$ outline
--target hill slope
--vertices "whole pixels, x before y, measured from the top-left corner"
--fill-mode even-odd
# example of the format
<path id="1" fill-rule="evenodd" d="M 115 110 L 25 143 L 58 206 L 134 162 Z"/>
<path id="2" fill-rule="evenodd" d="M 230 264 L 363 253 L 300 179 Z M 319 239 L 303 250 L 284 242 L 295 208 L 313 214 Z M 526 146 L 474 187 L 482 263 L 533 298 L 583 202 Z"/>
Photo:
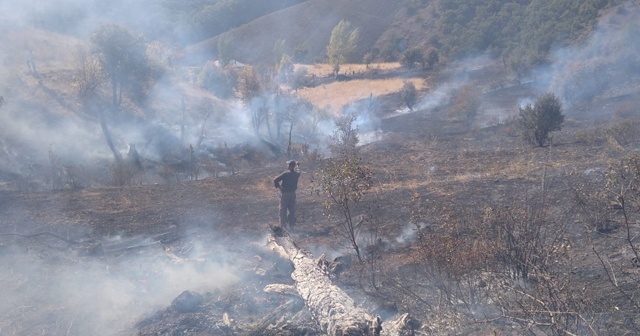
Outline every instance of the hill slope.
<path id="1" fill-rule="evenodd" d="M 286 40 L 286 45 L 289 51 L 298 46 L 303 46 L 311 57 L 306 62 L 323 61 L 325 53 L 333 27 L 341 20 L 351 21 L 352 26 L 360 28 L 360 38 L 356 49 L 353 55 L 353 61 L 361 61 L 363 56 L 376 42 L 393 22 L 400 7 L 398 3 L 392 1 L 378 0 L 310 0 L 298 5 L 267 15 L 226 33 L 233 39 L 232 56 L 241 62 L 253 64 L 266 63 L 271 64 L 272 51 L 276 41 L 280 39 Z M 187 51 L 198 59 L 217 59 L 217 44 L 218 36 L 191 47 Z"/>
<path id="2" fill-rule="evenodd" d="M 420 103 L 414 111 L 382 119 L 376 133 L 377 141 L 361 147 L 363 162 L 374 171 L 374 188 L 351 210 L 367 226 L 360 237 L 366 261 L 345 266 L 342 274 L 332 274 L 336 284 L 348 291 L 362 307 L 387 319 L 397 313 L 410 313 L 423 323 L 416 323 L 416 335 L 500 335 L 547 334 L 608 335 L 637 334 L 640 329 L 638 294 L 640 269 L 629 262 L 637 256 L 640 216 L 638 197 L 627 203 L 629 212 L 622 212 L 618 189 L 607 189 L 611 169 L 629 169 L 620 159 L 637 153 L 640 146 L 639 118 L 640 93 L 637 52 L 623 39 L 612 44 L 602 44 L 608 34 L 580 52 L 571 49 L 569 54 L 599 58 L 596 50 L 605 49 L 628 62 L 619 67 L 605 67 L 612 84 L 600 86 L 584 105 L 566 107 L 567 121 L 562 131 L 554 134 L 552 147 L 534 148 L 520 141 L 515 125 L 503 119 L 481 129 L 447 117 L 454 90 L 445 90 L 455 79 L 483 89 L 481 115 L 505 111 L 512 117 L 523 99 L 538 94 L 537 82 L 485 91 L 493 78 L 487 66 L 465 62 L 445 71 Z M 264 247 L 265 237 L 277 219 L 278 196 L 271 178 L 282 170 L 283 156 L 272 159 L 256 155 L 257 166 L 245 166 L 229 176 L 213 176 L 195 181 L 172 178 L 161 184 L 137 185 L 30 192 L 27 188 L 0 192 L 0 288 L 0 331 L 30 336 L 48 330 L 62 334 L 158 335 L 171 334 L 212 335 L 319 335 L 321 331 L 298 298 L 262 292 L 266 284 L 291 283 L 290 266 Z M 51 140 L 65 138 L 78 147 L 95 140 L 108 155 L 94 117 L 79 114 L 71 87 L 70 53 L 79 41 L 46 32 L 37 31 L 5 36 L 13 49 L 5 48 L 3 75 L 10 79 L 2 89 L 8 104 L 2 108 L 3 124 L 3 155 L 20 155 L 28 168 L 36 149 L 45 154 Z M 351 253 L 344 245 L 340 213 L 325 216 L 324 197 L 313 191 L 312 182 L 322 159 L 311 154 L 301 158 L 303 173 L 298 195 L 298 227 L 293 237 L 298 245 L 318 255 L 343 257 Z M 188 75 L 155 90 L 152 102 L 139 111 L 141 121 L 166 121 L 166 128 L 179 133 L 182 98 L 188 111 L 199 102 L 205 107 L 192 114 L 191 130 L 199 130 L 216 97 L 194 88 Z M 28 74 L 21 55 L 23 41 L 37 42 L 39 77 Z M 199 301 L 184 311 L 173 299 L 186 290 L 202 293 Z M 613 32 L 620 32 L 625 16 L 611 18 Z M 312 1 L 323 14 L 335 13 L 321 2 Z M 393 6 L 376 0 L 378 15 Z M 133 128 L 124 128 L 124 140 L 138 135 Z M 195 74 L 197 67 L 176 70 L 177 74 Z M 69 118 L 88 122 L 66 128 Z M 624 190 L 629 197 L 637 197 L 638 187 Z M 21 115 L 39 122 L 19 124 Z M 229 112 L 240 124 L 243 113 Z M 18 140 L 26 134 L 32 142 L 26 145 Z M 264 59 L 273 46 L 264 43 Z M 271 28 L 287 30 L 270 19 Z M 635 18 L 637 11 L 627 8 L 628 17 Z M 76 129 L 83 129 L 83 137 L 73 137 Z"/>

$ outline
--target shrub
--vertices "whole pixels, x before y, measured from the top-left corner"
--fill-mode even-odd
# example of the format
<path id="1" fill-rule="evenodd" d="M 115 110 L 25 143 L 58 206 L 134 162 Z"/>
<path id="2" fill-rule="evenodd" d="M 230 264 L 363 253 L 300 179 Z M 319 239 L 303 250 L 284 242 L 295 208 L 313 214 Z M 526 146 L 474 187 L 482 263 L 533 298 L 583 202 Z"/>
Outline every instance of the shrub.
<path id="1" fill-rule="evenodd" d="M 413 107 L 417 101 L 417 91 L 415 86 L 412 82 L 408 81 L 404 81 L 403 84 L 400 94 L 403 101 L 409 109 L 411 111 L 413 111 Z"/>
<path id="2" fill-rule="evenodd" d="M 525 140 L 540 147 L 545 146 L 550 139 L 550 133 L 553 131 L 559 131 L 564 121 L 564 116 L 562 113 L 562 105 L 558 97 L 551 93 L 544 94 L 544 96 L 537 98 L 534 105 L 529 104 L 520 109 L 519 117 L 522 134 Z"/>
<path id="3" fill-rule="evenodd" d="M 448 109 L 447 113 L 450 118 L 459 121 L 465 122 L 468 126 L 472 125 L 477 115 L 477 113 L 481 103 L 481 95 L 474 86 L 468 84 L 461 87 L 457 94 L 453 105 Z"/>

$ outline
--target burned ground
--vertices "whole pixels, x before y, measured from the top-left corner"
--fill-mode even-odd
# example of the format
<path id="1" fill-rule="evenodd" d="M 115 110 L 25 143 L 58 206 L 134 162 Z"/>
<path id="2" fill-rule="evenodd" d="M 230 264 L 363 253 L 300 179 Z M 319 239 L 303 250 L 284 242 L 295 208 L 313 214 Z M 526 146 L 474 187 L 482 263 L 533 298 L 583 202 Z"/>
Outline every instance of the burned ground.
<path id="1" fill-rule="evenodd" d="M 300 154 L 303 176 L 298 193 L 298 226 L 292 237 L 299 247 L 327 260 L 333 281 L 367 311 L 387 321 L 402 313 L 412 314 L 418 334 L 503 334 L 543 333 L 608 334 L 637 333 L 637 269 L 631 261 L 635 256 L 638 211 L 630 208 L 626 220 L 616 197 L 606 185 L 609 168 L 635 152 L 640 142 L 637 109 L 640 96 L 630 78 L 619 95 L 615 89 L 566 110 L 566 122 L 549 147 L 537 148 L 523 142 L 513 121 L 522 98 L 540 94 L 528 83 L 487 89 L 475 121 L 450 120 L 446 100 L 409 114 L 397 93 L 364 102 L 378 122 L 361 130 L 366 143 L 360 147 L 363 160 L 374 172 L 374 186 L 353 213 L 368 222 L 361 234 L 364 262 L 356 262 L 340 234 L 338 215 L 326 216 L 325 199 L 313 190 L 314 175 L 323 162 L 316 155 Z M 148 184 L 111 187 L 92 185 L 38 186 L 23 178 L 12 191 L 0 191 L 0 263 L 6 267 L 0 278 L 6 304 L 0 306 L 0 333 L 12 335 L 52 334 L 159 335 L 321 335 L 321 331 L 298 295 L 263 291 L 270 284 L 292 285 L 291 264 L 266 248 L 267 237 L 278 220 L 278 195 L 271 182 L 289 158 L 268 151 L 259 147 L 232 172 L 223 166 L 206 178 L 195 180 L 167 172 L 168 179 L 158 179 L 158 169 L 144 168 Z M 46 104 L 64 107 L 65 113 L 75 113 L 70 93 L 53 94 L 65 77 L 52 70 L 42 74 L 44 87 L 26 76 L 37 99 L 42 93 Z M 545 267 L 524 272 L 505 255 L 495 254 L 510 238 L 504 233 L 515 233 L 511 252 L 526 253 L 527 262 Z M 464 70 L 472 86 L 489 88 L 496 79 L 488 69 Z M 519 249 L 517 245 L 531 246 L 519 229 L 544 228 L 530 251 Z M 12 147 L 8 138 L 4 149 L 17 158 L 29 158 L 29 147 Z M 445 73 L 427 80 L 436 92 L 439 80 L 447 81 L 457 75 Z M 111 172 L 108 162 L 99 162 L 105 182 Z M 505 223 L 524 225 L 515 231 L 505 230 Z M 194 98 L 203 96 L 203 92 L 187 88 Z M 542 218 L 530 209 L 544 209 Z"/>
<path id="2" fill-rule="evenodd" d="M 281 159 L 267 162 L 263 168 L 241 171 L 235 175 L 166 184 L 85 189 L 75 191 L 1 192 L 2 252 L 10 272 L 2 279 L 3 287 L 15 294 L 16 305 L 3 313 L 0 329 L 11 334 L 31 334 L 39 330 L 53 330 L 49 334 L 81 334 L 91 330 L 94 317 L 85 321 L 75 310 L 89 304 L 80 298 L 62 302 L 36 299 L 41 291 L 62 291 L 56 286 L 48 285 L 41 272 L 51 279 L 86 282 L 98 277 L 121 273 L 113 288 L 127 287 L 125 302 L 158 290 L 163 298 L 142 305 L 124 319 L 116 313 L 122 302 L 99 308 L 113 310 L 98 322 L 109 326 L 104 334 L 164 335 L 169 334 L 211 335 L 316 335 L 321 333 L 299 297 L 262 292 L 265 285 L 274 283 L 291 284 L 291 266 L 263 247 L 277 219 L 277 196 L 270 179 L 282 169 Z M 589 307 L 605 322 L 592 324 L 598 330 L 630 323 L 628 312 L 636 309 L 610 281 L 599 258 L 605 258 L 607 267 L 630 277 L 637 273 L 629 261 L 632 256 L 627 245 L 619 240 L 626 235 L 618 215 L 605 235 L 596 231 L 582 218 L 575 201 L 572 176 L 600 177 L 610 164 L 635 148 L 639 139 L 636 132 L 629 133 L 627 143 L 614 145 L 611 139 L 585 139 L 585 134 L 608 127 L 572 113 L 564 129 L 555 136 L 552 147 L 534 148 L 522 142 L 510 123 L 475 130 L 446 120 L 443 110 L 413 112 L 383 119 L 379 140 L 362 147 L 364 161 L 374 169 L 376 184 L 360 208 L 372 217 L 375 229 L 366 233 L 367 262 L 353 262 L 333 279 L 365 309 L 388 319 L 396 313 L 409 312 L 422 323 L 421 331 L 426 334 L 491 333 L 509 334 L 516 320 L 500 315 L 497 301 L 487 301 L 473 309 L 432 309 L 438 305 L 438 290 L 424 280 L 424 255 L 414 217 L 421 212 L 420 229 L 435 231 L 450 219 L 478 226 L 486 208 L 529 206 L 544 188 L 551 220 L 563 221 L 567 228 L 555 268 L 568 267 L 571 286 L 581 292 Z M 323 198 L 312 191 L 313 163 L 306 167 L 303 159 L 303 176 L 299 193 L 299 225 L 292 238 L 302 247 L 319 256 L 325 252 L 331 259 L 349 252 L 337 244 L 337 218 L 324 216 Z M 153 282 L 183 273 L 185 280 L 172 281 L 168 292 Z M 77 279 L 59 278 L 65 270 L 75 270 Z M 90 288 L 63 289 L 83 295 L 91 292 Z M 618 283 L 626 292 L 633 292 L 633 282 Z M 15 261 L 41 267 L 35 273 Z M 111 270 L 91 273 L 77 271 L 94 268 Z M 633 122 L 629 119 L 610 123 Z M 228 278 L 214 276 L 228 273 Z"/>
<path id="3" fill-rule="evenodd" d="M 520 106 L 538 95 L 535 83 L 509 73 L 506 63 L 494 64 L 482 57 L 414 71 L 414 79 L 427 78 L 416 111 L 409 113 L 396 92 L 354 106 L 371 112 L 376 122 L 362 128 L 361 158 L 373 170 L 374 186 L 352 211 L 366 226 L 360 234 L 364 262 L 358 262 L 341 235 L 339 215 L 324 208 L 324 198 L 313 190 L 314 175 L 324 160 L 312 153 L 300 153 L 303 175 L 298 196 L 298 226 L 291 236 L 297 245 L 319 258 L 333 282 L 352 297 L 361 308 L 387 322 L 402 313 L 411 313 L 415 334 L 537 335 L 546 334 L 607 335 L 640 334 L 638 291 L 638 243 L 640 212 L 638 173 L 640 87 L 637 72 L 613 66 L 562 82 L 573 70 L 555 73 L 563 91 L 581 88 L 584 80 L 612 77 L 600 93 L 566 107 L 566 122 L 548 147 L 538 148 L 522 142 L 514 120 Z M 87 41 L 37 29 L 20 30 L 5 23 L 2 34 L 4 53 L 0 188 L 0 335 L 317 335 L 322 333 L 299 295 L 290 292 L 292 265 L 265 246 L 277 218 L 278 195 L 271 182 L 288 158 L 268 143 L 235 147 L 226 140 L 250 129 L 242 123 L 248 111 L 234 100 L 224 101 L 198 86 L 200 67 L 168 62 L 166 79 L 150 93 L 148 106 L 125 98 L 121 114 L 108 121 L 121 149 L 134 142 L 144 159 L 137 177 L 114 184 L 112 157 L 104 142 L 97 114 L 83 107 L 75 82 L 73 52 Z M 395 3 L 378 0 L 366 9 L 375 19 L 361 26 L 369 43 L 359 43 L 358 59 L 374 45 L 396 40 L 382 29 L 392 24 Z M 468 121 L 447 115 L 462 84 L 483 92 L 478 114 Z M 272 14 L 230 33 L 250 42 L 276 25 L 291 33 L 289 24 Z M 322 55 L 337 16 L 318 26 L 313 19 L 300 25 L 312 27 L 309 57 Z M 346 9 L 348 19 L 362 18 L 364 1 L 352 1 L 332 9 L 320 0 L 290 10 L 316 10 L 316 15 Z M 204 179 L 184 164 L 192 142 L 211 146 Z M 597 39 L 583 53 L 603 58 L 619 55 L 596 52 L 621 50 L 634 39 L 608 45 Z M 260 47 L 269 51 L 247 48 L 239 60 L 268 59 L 277 35 L 271 34 Z M 39 73 L 27 72 L 24 62 L 26 44 L 34 45 Z M 408 78 L 405 70 L 391 69 L 368 79 Z M 77 183 L 85 163 L 95 169 L 88 183 Z M 215 52 L 214 39 L 186 52 Z M 306 44 L 302 31 L 293 31 L 289 43 Z M 347 81 L 366 89 L 358 98 L 373 96 L 367 82 Z M 630 52 L 623 60 L 637 65 L 637 53 Z M 533 75 L 544 78 L 546 69 L 532 69 Z M 626 20 L 609 21 L 619 31 Z M 242 159 L 236 167 L 223 156 Z M 336 79 L 331 75 L 318 83 L 329 84 Z M 63 171 L 68 181 L 57 181 Z"/>

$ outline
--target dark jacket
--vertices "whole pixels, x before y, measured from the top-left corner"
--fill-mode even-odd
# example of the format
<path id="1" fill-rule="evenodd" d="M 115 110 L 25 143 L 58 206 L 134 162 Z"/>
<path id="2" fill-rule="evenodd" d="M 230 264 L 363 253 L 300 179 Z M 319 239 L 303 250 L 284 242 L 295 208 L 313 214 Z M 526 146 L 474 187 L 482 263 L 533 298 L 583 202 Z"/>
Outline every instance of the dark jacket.
<path id="1" fill-rule="evenodd" d="M 280 188 L 280 182 L 282 185 L 282 192 L 292 192 L 296 191 L 298 181 L 300 174 L 299 172 L 291 171 L 287 170 L 278 176 L 274 179 L 274 184 L 276 188 Z"/>

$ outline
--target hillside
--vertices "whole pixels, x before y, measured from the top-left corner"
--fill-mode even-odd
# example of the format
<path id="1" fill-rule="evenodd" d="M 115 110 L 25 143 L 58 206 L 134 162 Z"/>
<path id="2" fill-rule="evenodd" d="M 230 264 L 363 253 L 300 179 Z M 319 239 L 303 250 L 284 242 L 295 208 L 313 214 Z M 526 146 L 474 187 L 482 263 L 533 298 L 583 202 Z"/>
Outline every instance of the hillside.
<path id="1" fill-rule="evenodd" d="M 227 33 L 235 39 L 237 61 L 222 69 L 214 61 L 216 39 L 187 48 L 185 58 L 151 57 L 160 74 L 149 81 L 143 96 L 137 98 L 126 85 L 119 109 L 109 109 L 111 86 L 105 79 L 93 92 L 101 109 L 91 109 L 78 89 L 78 50 L 90 47 L 90 39 L 32 26 L 1 26 L 0 149 L 0 335 L 325 335 L 298 292 L 266 291 L 268 285 L 293 285 L 292 264 L 266 245 L 270 235 L 277 233 L 279 194 L 272 183 L 289 159 L 300 160 L 302 175 L 297 193 L 298 227 L 289 234 L 297 247 L 311 253 L 325 269 L 323 276 L 351 296 L 357 306 L 384 322 L 409 313 L 407 335 L 640 335 L 640 270 L 638 242 L 640 235 L 640 45 L 638 41 L 640 7 L 634 0 L 602 13 L 590 34 L 547 54 L 548 59 L 521 76 L 514 75 L 504 61 L 491 54 L 459 59 L 447 58 L 433 68 L 409 68 L 398 63 L 343 64 L 348 80 L 337 80 L 329 65 L 303 64 L 312 80 L 295 90 L 282 83 L 249 99 L 232 91 L 225 97 L 206 85 L 257 69 L 243 63 L 271 58 L 275 41 L 284 37 L 291 48 L 304 43 L 310 58 L 322 58 L 331 29 L 343 17 L 357 24 L 364 34 L 354 59 L 395 40 L 393 31 L 411 41 L 421 38 L 413 27 L 423 19 L 437 29 L 443 28 L 426 18 L 449 8 L 433 7 L 441 1 L 406 1 L 420 9 L 411 14 L 394 2 L 377 0 L 309 1 L 265 16 Z M 372 174 L 372 187 L 348 208 L 356 224 L 360 262 L 344 230 L 345 216 L 317 186 L 329 161 L 328 138 L 337 128 L 328 115 L 354 115 L 360 141 L 355 151 Z M 524 141 L 517 120 L 520 109 L 548 91 L 559 96 L 565 121 L 546 146 L 540 148 Z M 411 111 L 399 92 L 406 81 L 416 85 L 417 100 Z M 174 56 L 182 50 L 157 43 L 147 53 Z M 104 138 L 105 128 L 111 131 L 114 147 L 122 157 L 118 162 Z M 28 49 L 34 50 L 37 72 L 27 70 Z M 400 25 L 410 14 L 422 18 Z M 295 150 L 285 151 L 289 138 Z"/>
<path id="2" fill-rule="evenodd" d="M 2 278 L 6 301 L 14 303 L 3 307 L 2 328 L 20 335 L 31 334 L 35 328 L 61 328 L 78 334 L 94 333 L 97 328 L 112 335 L 185 333 L 219 335 L 223 330 L 242 335 L 252 334 L 277 311 L 282 319 L 266 329 L 275 334 L 317 334 L 303 306 L 288 306 L 286 297 L 263 293 L 260 288 L 269 283 L 290 283 L 288 267 L 264 249 L 264 238 L 277 218 L 277 199 L 269 178 L 281 170 L 281 162 L 264 162 L 265 167 L 225 177 L 170 184 L 31 193 L 1 192 L 3 262 L 12 276 Z M 629 287 L 638 269 L 629 267 L 632 253 L 620 239 L 626 235 L 618 215 L 612 211 L 607 235 L 599 234 L 573 203 L 572 178 L 601 176 L 607 166 L 640 144 L 638 133 L 630 130 L 622 147 L 595 135 L 610 126 L 591 126 L 593 121 L 575 117 L 554 140 L 554 147 L 535 149 L 523 145 L 506 126 L 470 132 L 446 122 L 437 111 L 396 116 L 383 126 L 384 138 L 363 148 L 364 159 L 375 170 L 376 186 L 362 205 L 375 219 L 375 235 L 385 242 L 374 259 L 345 271 L 336 283 L 361 299 L 363 307 L 388 319 L 396 312 L 409 312 L 423 323 L 419 334 L 522 334 L 513 321 L 494 312 L 489 294 L 497 287 L 465 285 L 478 292 L 473 310 L 451 301 L 436 313 L 429 306 L 438 302 L 438 292 L 453 289 L 429 272 L 434 265 L 425 260 L 437 232 L 452 230 L 482 227 L 482 213 L 489 207 L 497 209 L 520 208 L 535 204 L 543 180 L 546 184 L 548 224 L 542 226 L 547 234 L 560 239 L 552 268 L 573 270 L 561 281 L 571 281 L 571 291 L 564 289 L 558 295 L 577 295 L 576 300 L 588 299 L 580 314 L 597 314 L 598 323 L 589 324 L 599 334 L 614 335 L 632 328 L 628 323 L 635 311 L 609 282 L 595 255 L 588 250 L 593 247 L 615 268 L 619 280 Z M 338 222 L 323 216 L 323 198 L 309 191 L 315 162 L 303 158 L 304 177 L 299 195 L 299 230 L 292 235 L 298 244 L 317 255 L 339 256 Z M 204 300 L 196 312 L 180 312 L 171 301 L 186 289 L 204 294 Z M 465 264 L 476 259 L 463 256 L 468 251 L 460 246 L 446 254 L 460 264 L 447 265 L 469 271 L 483 264 Z M 411 216 L 422 216 L 424 228 L 414 232 Z M 40 308 L 12 309 L 16 306 L 29 306 L 36 299 Z M 376 267 L 375 278 L 369 278 L 368 267 Z M 234 321 L 224 328 L 224 315 Z M 290 310 L 280 311 L 282 304 Z"/>
<path id="3" fill-rule="evenodd" d="M 341 20 L 347 20 L 360 29 L 360 37 L 356 49 L 351 56 L 351 61 L 361 61 L 367 53 L 376 61 L 400 61 L 405 51 L 415 48 L 423 51 L 430 47 L 437 49 L 443 60 L 477 55 L 487 53 L 496 58 L 500 58 L 510 71 L 523 75 L 533 66 L 549 62 L 549 53 L 555 48 L 583 42 L 589 35 L 598 17 L 624 1 L 570 0 L 554 2 L 523 1 L 519 2 L 504 0 L 482 3 L 466 0 L 446 1 L 442 0 L 389 2 L 379 1 L 322 1 L 312 0 L 272 13 L 225 33 L 233 41 L 232 56 L 242 62 L 253 64 L 263 63 L 270 64 L 273 60 L 263 55 L 271 55 L 276 41 L 284 39 L 290 55 L 296 48 L 308 51 L 305 63 L 323 62 L 332 28 Z M 218 35 L 208 40 L 188 48 L 188 53 L 197 61 L 217 58 Z"/>
<path id="4" fill-rule="evenodd" d="M 357 47 L 352 56 L 354 62 L 361 61 L 363 56 L 376 42 L 388 28 L 395 18 L 395 14 L 400 8 L 397 3 L 383 0 L 361 0 L 349 1 L 333 0 L 327 1 L 311 0 L 300 4 L 262 17 L 227 33 L 234 41 L 231 53 L 238 61 L 251 64 L 268 63 L 272 62 L 273 47 L 278 39 L 285 39 L 287 50 L 292 50 L 298 46 L 305 47 L 309 56 L 304 61 L 310 63 L 323 61 L 327 46 L 332 30 L 340 20 L 351 21 L 354 27 L 358 27 L 361 32 Z M 197 59 L 217 59 L 217 37 L 188 48 L 187 52 Z"/>

